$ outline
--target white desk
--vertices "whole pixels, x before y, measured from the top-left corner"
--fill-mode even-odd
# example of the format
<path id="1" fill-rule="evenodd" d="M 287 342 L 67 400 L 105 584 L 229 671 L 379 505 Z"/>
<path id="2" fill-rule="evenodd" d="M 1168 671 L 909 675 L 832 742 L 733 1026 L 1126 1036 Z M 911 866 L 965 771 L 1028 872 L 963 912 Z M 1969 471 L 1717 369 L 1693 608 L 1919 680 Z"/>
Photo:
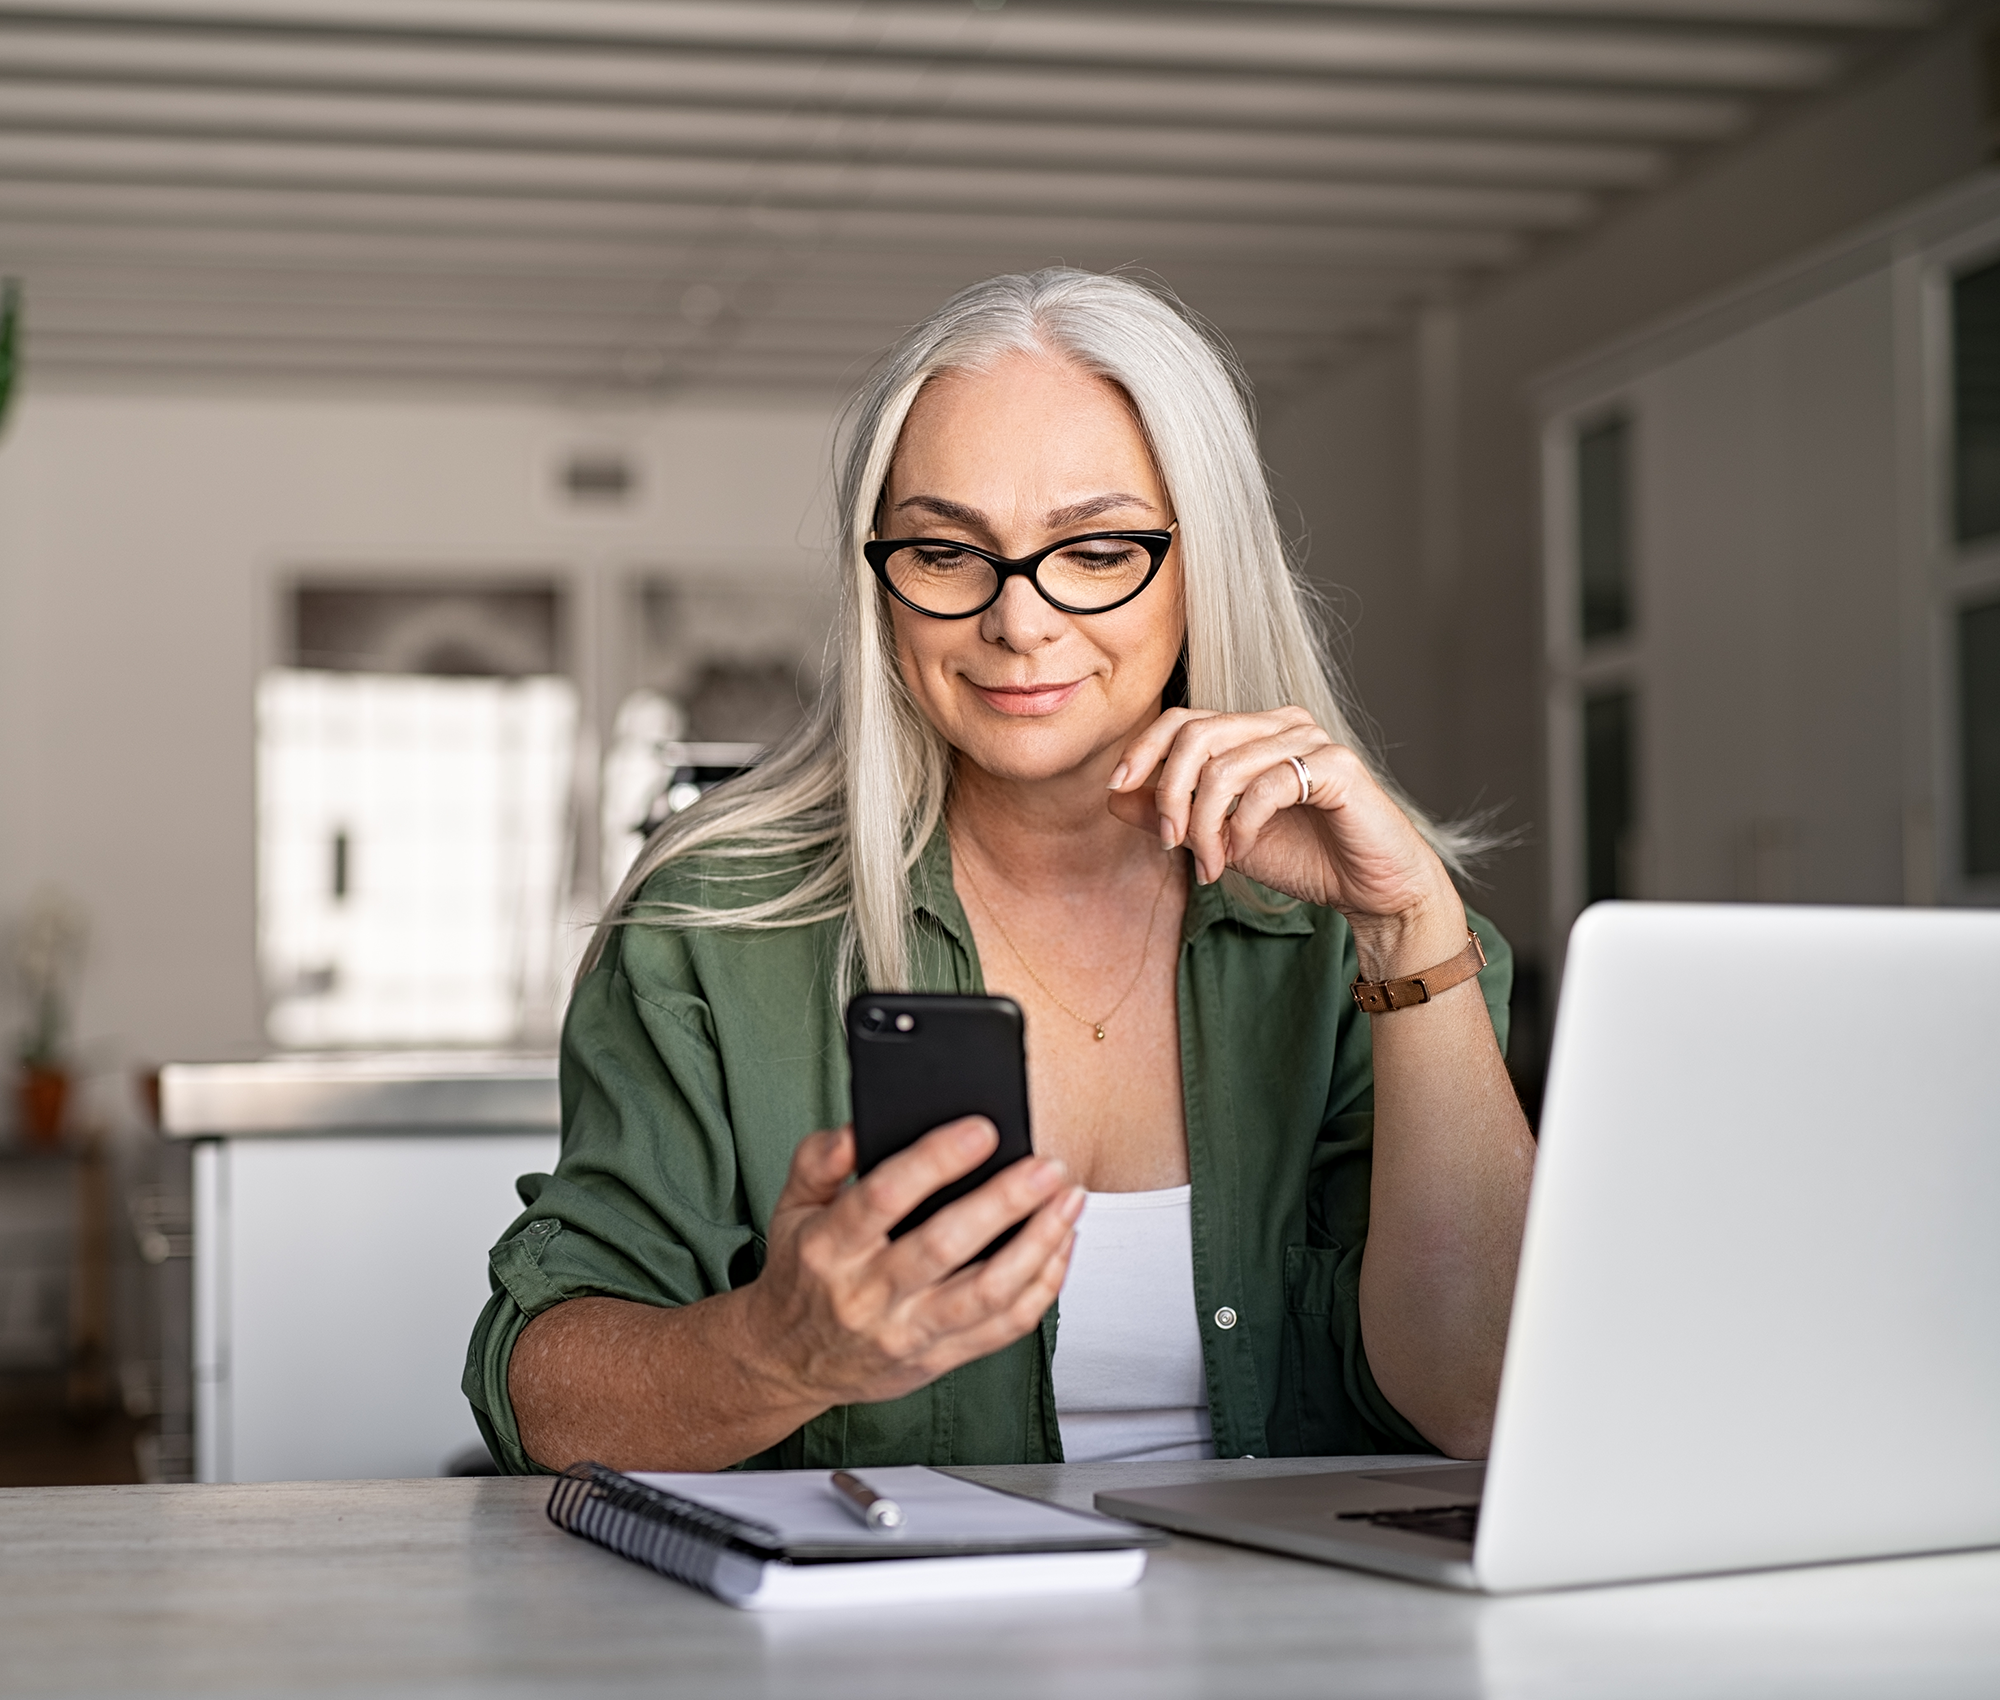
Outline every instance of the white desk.
<path id="1" fill-rule="evenodd" d="M 1603 1700 L 1976 1696 L 2000 1694 L 2000 1552 L 1498 1600 L 1481 1599 L 1186 1539 L 1158 1552 L 1140 1589 L 1112 1597 L 789 1617 L 742 1615 L 556 1530 L 545 1520 L 546 1480 L 491 1479 L 0 1491 L 0 1696 L 609 1695 L 922 1700 L 1173 1700 L 1202 1695 Z M 961 1473 L 1080 1505 L 1099 1487 L 1316 1467 L 1285 1460 L 1209 1465 L 1023 1467 Z"/>

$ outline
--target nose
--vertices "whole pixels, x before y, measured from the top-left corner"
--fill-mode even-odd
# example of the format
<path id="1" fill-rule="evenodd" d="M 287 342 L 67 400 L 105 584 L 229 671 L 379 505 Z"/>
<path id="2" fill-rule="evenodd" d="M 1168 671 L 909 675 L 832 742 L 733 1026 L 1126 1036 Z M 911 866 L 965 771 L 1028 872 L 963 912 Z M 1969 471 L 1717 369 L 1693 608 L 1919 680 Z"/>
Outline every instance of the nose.
<path id="1" fill-rule="evenodd" d="M 1018 653 L 1025 653 L 1059 638 L 1067 618 L 1045 601 L 1024 575 L 1008 578 L 998 599 L 981 617 L 981 635 L 986 641 L 1002 645 Z"/>

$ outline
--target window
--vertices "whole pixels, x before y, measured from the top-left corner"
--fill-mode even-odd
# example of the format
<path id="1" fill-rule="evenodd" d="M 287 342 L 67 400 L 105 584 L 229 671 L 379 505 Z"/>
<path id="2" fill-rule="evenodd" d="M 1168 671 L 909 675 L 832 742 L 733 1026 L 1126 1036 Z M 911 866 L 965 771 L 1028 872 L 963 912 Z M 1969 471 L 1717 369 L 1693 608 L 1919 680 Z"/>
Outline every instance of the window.
<path id="1" fill-rule="evenodd" d="M 1585 854 L 1585 902 L 1636 896 L 1630 852 L 1636 813 L 1634 696 L 1628 689 L 1615 689 L 1588 693 L 1583 704 Z"/>
<path id="2" fill-rule="evenodd" d="M 1963 544 L 2000 533 L 2000 263 L 1957 277 L 1952 290 L 1953 499 L 1955 536 Z"/>
<path id="3" fill-rule="evenodd" d="M 2000 599 L 1962 609 L 1958 615 L 1958 678 L 1960 702 L 1960 745 L 1965 875 L 1972 880 L 2000 875 Z"/>
<path id="4" fill-rule="evenodd" d="M 1560 933 L 1588 903 L 1638 896 L 1642 858 L 1637 743 L 1637 704 L 1645 638 L 1637 616 L 1639 468 L 1635 457 L 1640 401 L 1629 393 L 1600 393 L 1576 409 L 1547 418 L 1542 439 L 1544 487 L 1562 506 L 1544 512 L 1544 583 L 1549 608 L 1559 616 L 1546 629 L 1552 766 L 1552 791 L 1551 916 Z M 1552 938 L 1553 954 L 1560 961 L 1563 944 Z"/>
<path id="5" fill-rule="evenodd" d="M 1632 625 L 1630 510 L 1630 422 L 1620 415 L 1582 428 L 1576 437 L 1577 543 L 1582 637 L 1589 642 L 1624 634 Z"/>
<path id="6" fill-rule="evenodd" d="M 1961 896 L 1990 902 L 1992 881 L 2000 878 L 2000 561 L 1993 552 L 2000 541 L 2000 260 L 1952 278 L 1950 292 L 1951 499 L 1953 538 L 1958 548 L 1939 587 L 1955 675 L 1957 854 L 1961 879 L 1978 890 L 1961 888 Z"/>
<path id="7" fill-rule="evenodd" d="M 257 689 L 258 940 L 270 1038 L 287 1047 L 541 1043 L 552 1037 L 559 971 L 558 934 L 572 863 L 570 797 L 579 703 L 572 683 L 554 674 L 560 645 L 560 596 L 552 585 L 374 585 L 318 582 L 295 586 L 290 603 L 293 666 L 269 671 Z"/>
<path id="8" fill-rule="evenodd" d="M 576 720 L 575 689 L 562 679 L 457 679 L 275 670 L 261 681 L 258 702 L 259 822 L 259 935 L 271 1037 L 281 1045 L 502 1044 L 530 1037 L 552 995 L 556 930 L 567 869 L 567 808 Z"/>

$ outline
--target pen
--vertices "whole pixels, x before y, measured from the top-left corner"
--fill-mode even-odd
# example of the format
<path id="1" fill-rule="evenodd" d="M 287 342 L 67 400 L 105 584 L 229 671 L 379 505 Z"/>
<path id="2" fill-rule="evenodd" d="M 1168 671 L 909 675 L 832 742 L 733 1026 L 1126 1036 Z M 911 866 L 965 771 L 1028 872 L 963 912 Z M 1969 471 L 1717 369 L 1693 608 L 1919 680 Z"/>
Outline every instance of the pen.
<path id="1" fill-rule="evenodd" d="M 837 1470 L 831 1473 L 831 1482 L 857 1516 L 870 1528 L 888 1531 L 901 1528 L 906 1520 L 902 1509 L 893 1501 L 877 1493 L 858 1477 L 845 1470 Z"/>

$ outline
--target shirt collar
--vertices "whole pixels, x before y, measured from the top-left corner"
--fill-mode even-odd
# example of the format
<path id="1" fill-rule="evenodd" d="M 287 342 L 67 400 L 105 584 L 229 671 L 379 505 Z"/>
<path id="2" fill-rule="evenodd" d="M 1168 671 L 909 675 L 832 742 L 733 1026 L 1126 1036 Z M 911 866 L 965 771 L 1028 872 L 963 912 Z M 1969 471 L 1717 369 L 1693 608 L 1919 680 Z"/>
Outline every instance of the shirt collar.
<path id="1" fill-rule="evenodd" d="M 969 955 L 975 954 L 970 926 L 955 889 L 949 837 L 942 816 L 909 872 L 913 907 L 917 913 L 929 917 Z"/>

